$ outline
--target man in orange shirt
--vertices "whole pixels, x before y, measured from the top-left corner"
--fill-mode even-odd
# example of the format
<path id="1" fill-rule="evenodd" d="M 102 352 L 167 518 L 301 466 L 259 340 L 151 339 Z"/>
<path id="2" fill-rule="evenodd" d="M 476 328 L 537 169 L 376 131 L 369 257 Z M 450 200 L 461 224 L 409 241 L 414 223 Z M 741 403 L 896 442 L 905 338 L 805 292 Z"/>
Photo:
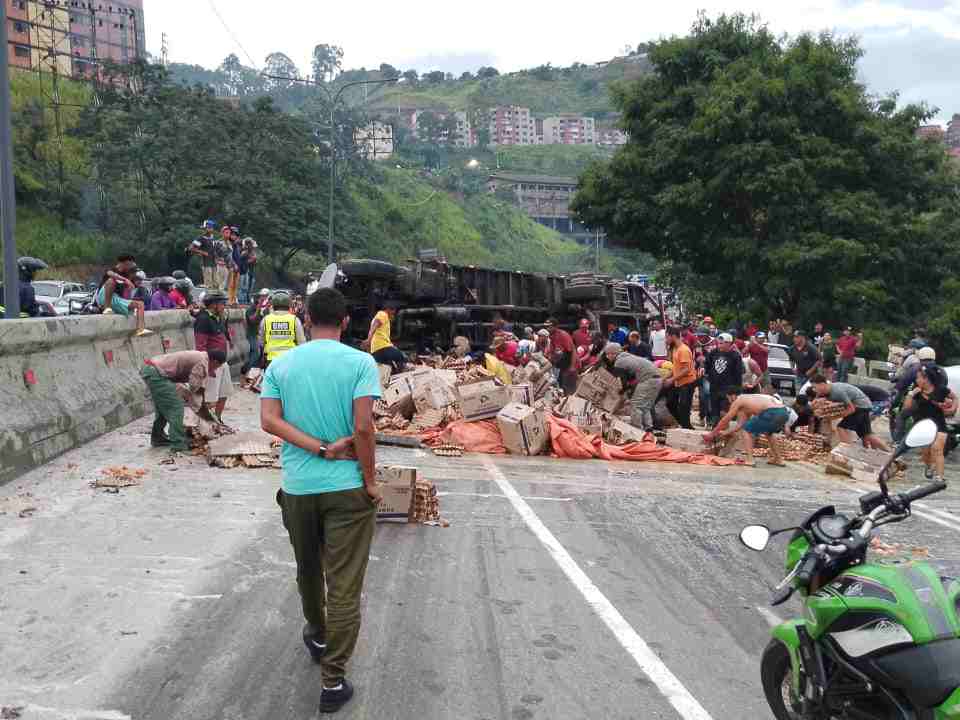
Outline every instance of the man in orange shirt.
<path id="1" fill-rule="evenodd" d="M 697 380 L 697 376 L 692 351 L 682 340 L 682 331 L 677 327 L 671 327 L 667 330 L 666 341 L 671 361 L 673 365 L 672 375 L 664 380 L 663 387 L 668 390 L 667 399 L 667 406 L 671 414 L 682 428 L 693 429 L 690 418 L 693 395 Z"/>

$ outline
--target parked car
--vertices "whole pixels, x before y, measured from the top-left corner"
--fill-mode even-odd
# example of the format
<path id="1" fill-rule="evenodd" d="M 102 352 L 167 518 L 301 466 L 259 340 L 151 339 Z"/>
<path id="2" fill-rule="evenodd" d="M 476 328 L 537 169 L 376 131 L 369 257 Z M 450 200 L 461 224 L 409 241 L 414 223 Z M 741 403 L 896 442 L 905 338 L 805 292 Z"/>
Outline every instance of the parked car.
<path id="1" fill-rule="evenodd" d="M 35 281 L 31 283 L 34 288 L 38 302 L 47 302 L 56 307 L 57 302 L 62 299 L 65 295 L 73 293 L 86 293 L 87 289 L 84 284 L 76 282 L 62 281 Z M 67 314 L 68 308 L 63 312 L 58 312 L 58 314 Z"/>
<path id="2" fill-rule="evenodd" d="M 58 315 L 79 314 L 84 306 L 93 301 L 94 297 L 94 293 L 90 292 L 73 292 L 64 295 L 57 301 L 53 305 L 55 310 Z"/>
<path id="3" fill-rule="evenodd" d="M 782 393 L 788 391 L 792 396 L 797 396 L 797 377 L 786 346 L 778 344 L 768 344 L 768 369 L 771 384 L 775 392 Z"/>

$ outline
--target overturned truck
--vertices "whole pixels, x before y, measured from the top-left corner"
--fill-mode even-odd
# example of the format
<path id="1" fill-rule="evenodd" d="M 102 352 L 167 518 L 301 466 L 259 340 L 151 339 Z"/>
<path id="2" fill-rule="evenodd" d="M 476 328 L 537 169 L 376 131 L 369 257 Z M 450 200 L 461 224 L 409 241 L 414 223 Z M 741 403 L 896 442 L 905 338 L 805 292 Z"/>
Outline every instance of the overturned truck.
<path id="1" fill-rule="evenodd" d="M 347 297 L 351 317 L 350 336 L 355 342 L 365 338 L 372 316 L 390 300 L 399 306 L 394 336 L 403 345 L 421 350 L 450 347 L 455 336 L 465 336 L 476 346 L 489 343 L 494 320 L 498 315 L 513 325 L 518 334 L 526 326 L 537 327 L 553 315 L 569 330 L 574 327 L 579 317 L 588 316 L 605 328 L 608 322 L 638 328 L 645 334 L 648 318 L 663 317 L 663 301 L 638 283 L 615 280 L 608 276 L 586 273 L 564 276 L 452 265 L 440 260 L 415 260 L 402 265 L 377 260 L 358 259 L 341 262 L 336 285 Z"/>

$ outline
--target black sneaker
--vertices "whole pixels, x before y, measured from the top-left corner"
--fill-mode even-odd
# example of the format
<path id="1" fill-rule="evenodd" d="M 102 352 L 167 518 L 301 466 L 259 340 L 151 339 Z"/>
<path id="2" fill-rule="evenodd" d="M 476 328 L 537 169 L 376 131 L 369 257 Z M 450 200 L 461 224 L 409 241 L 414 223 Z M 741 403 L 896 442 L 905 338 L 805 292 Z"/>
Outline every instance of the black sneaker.
<path id="1" fill-rule="evenodd" d="M 151 436 L 151 447 L 167 447 L 171 445 L 171 440 L 166 436 Z"/>
<path id="2" fill-rule="evenodd" d="M 333 689 L 323 688 L 319 705 L 319 713 L 335 713 L 353 697 L 354 690 L 351 684 L 344 678 L 337 689 Z"/>
<path id="3" fill-rule="evenodd" d="M 925 479 L 929 480 L 933 479 L 934 475 L 934 470 L 931 466 L 926 466 L 924 471 L 924 475 Z"/>
<path id="4" fill-rule="evenodd" d="M 323 632 L 315 632 L 310 624 L 304 626 L 302 635 L 304 643 L 314 662 L 319 663 L 326 652 L 326 644 Z"/>

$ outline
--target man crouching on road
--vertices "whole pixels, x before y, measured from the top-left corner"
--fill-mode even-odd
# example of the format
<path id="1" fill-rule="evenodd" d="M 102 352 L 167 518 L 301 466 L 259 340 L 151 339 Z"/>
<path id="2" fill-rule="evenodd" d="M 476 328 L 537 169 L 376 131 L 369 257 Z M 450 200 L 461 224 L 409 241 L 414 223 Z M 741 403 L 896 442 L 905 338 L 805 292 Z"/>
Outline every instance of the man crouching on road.
<path id="1" fill-rule="evenodd" d="M 344 296 L 335 289 L 319 289 L 308 298 L 312 341 L 283 353 L 272 362 L 265 375 L 261 395 L 261 425 L 264 430 L 284 440 L 281 456 L 283 470 L 282 489 L 276 494 L 297 562 L 297 581 L 306 623 L 302 637 L 313 659 L 322 666 L 323 685 L 319 707 L 320 713 L 334 713 L 353 697 L 353 688 L 345 677 L 346 666 L 354 650 L 361 625 L 360 601 L 380 493 L 375 480 L 375 434 L 372 403 L 381 396 L 379 374 L 373 357 L 339 342 L 349 322 Z"/>
<path id="2" fill-rule="evenodd" d="M 184 425 L 184 398 L 195 411 L 202 412 L 204 405 L 204 392 L 208 381 L 226 361 L 225 351 L 212 349 L 205 351 L 182 351 L 160 355 L 146 360 L 140 374 L 147 386 L 154 404 L 156 414 L 151 433 L 151 443 L 153 447 L 168 447 L 174 452 L 185 452 L 189 450 Z M 165 434 L 164 429 L 169 424 L 169 435 Z"/>
<path id="3" fill-rule="evenodd" d="M 746 456 L 745 465 L 754 466 L 753 453 L 755 439 L 761 435 L 769 435 L 770 449 L 767 464 L 784 467 L 779 440 L 775 435 L 783 430 L 789 418 L 789 411 L 778 396 L 759 394 L 751 394 L 741 395 L 741 388 L 735 387 L 725 390 L 730 408 L 714 429 L 703 436 L 706 443 L 711 443 L 716 437 L 726 437 L 739 432 L 741 447 Z M 738 428 L 725 430 L 734 418 L 738 418 Z"/>

